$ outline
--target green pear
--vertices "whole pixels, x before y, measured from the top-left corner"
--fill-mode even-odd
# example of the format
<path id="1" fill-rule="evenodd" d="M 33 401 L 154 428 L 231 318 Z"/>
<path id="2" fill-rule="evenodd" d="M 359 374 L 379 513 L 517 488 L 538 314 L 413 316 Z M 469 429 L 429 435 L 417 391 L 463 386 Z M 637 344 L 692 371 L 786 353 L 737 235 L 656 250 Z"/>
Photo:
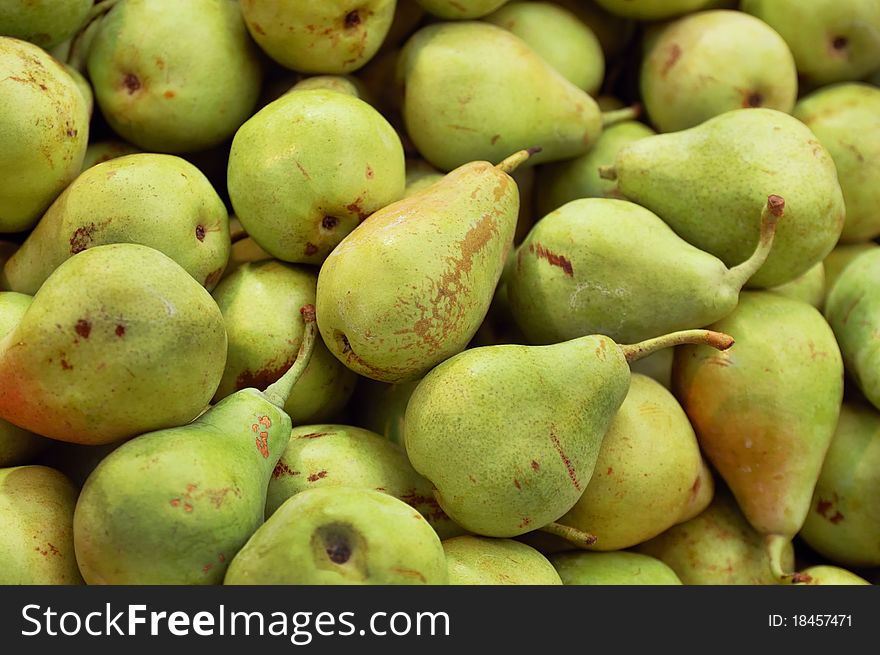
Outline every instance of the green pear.
<path id="1" fill-rule="evenodd" d="M 262 79 L 262 68 L 257 49 L 249 37 L 237 2 L 228 0 L 120 0 L 102 17 L 87 54 L 87 67 L 100 108 L 111 127 L 125 140 L 148 151 L 180 153 L 206 149 L 230 138 L 255 108 Z"/>
<path id="2" fill-rule="evenodd" d="M 320 264 L 340 241 L 369 215 L 401 197 L 405 186 L 405 169 L 403 148 L 395 131 L 379 113 L 364 101 L 350 95 L 326 90 L 303 90 L 290 93 L 269 104 L 248 120 L 235 135 L 229 157 L 228 190 L 236 214 L 249 235 L 264 249 L 278 259 L 291 262 Z"/>
<path id="3" fill-rule="evenodd" d="M 28 230 L 34 225 L 51 202 L 79 173 L 86 150 L 89 131 L 89 106 L 74 80 L 61 64 L 40 48 L 30 43 L 0 36 L 0 123 L 3 127 L 0 133 L 0 233 Z"/>
<path id="4" fill-rule="evenodd" d="M 762 268 L 748 281 L 751 287 L 772 287 L 793 280 L 823 259 L 836 243 L 845 219 L 845 207 L 833 159 L 805 124 L 780 111 L 764 108 L 730 110 L 687 130 L 643 138 L 624 147 L 618 154 L 613 167 L 600 171 L 608 179 L 616 178 L 622 195 L 656 213 L 683 239 L 723 260 L 729 267 L 740 263 L 751 255 L 759 241 L 760 227 L 754 219 L 754 208 L 772 193 L 787 199 L 786 217 L 780 222 L 773 249 Z"/>
<path id="5" fill-rule="evenodd" d="M 730 347 L 730 336 L 697 330 L 677 333 L 635 345 L 620 346 L 606 336 L 592 335 L 549 346 L 497 345 L 469 349 L 441 363 L 423 378 L 410 398 L 405 415 L 405 447 L 413 467 L 435 485 L 437 501 L 451 519 L 469 531 L 485 536 L 512 537 L 553 523 L 575 505 L 591 479 L 603 439 L 628 390 L 630 381 L 629 362 L 663 347 L 686 342 L 714 344 L 718 348 Z"/>
<path id="6" fill-rule="evenodd" d="M 590 28 L 573 13 L 553 2 L 511 2 L 485 17 L 486 21 L 508 30 L 524 41 L 570 82 L 593 96 L 597 94 L 604 78 L 605 66 L 604 54 L 598 40 Z"/>
<path id="7" fill-rule="evenodd" d="M 793 56 L 783 38 L 764 22 L 738 11 L 715 10 L 688 15 L 665 25 L 651 38 L 642 62 L 640 75 L 641 95 L 652 124 L 661 132 L 673 132 L 693 127 L 712 117 L 737 108 L 769 107 L 790 114 L 796 100 L 798 88 L 797 73 Z"/>
<path id="8" fill-rule="evenodd" d="M 467 535 L 443 540 L 442 545 L 445 553 L 448 569 L 450 585 L 561 585 L 562 581 L 553 566 L 544 555 L 526 544 L 510 539 L 497 539 Z"/>
<path id="9" fill-rule="evenodd" d="M 304 326 L 298 318 L 299 307 L 315 303 L 316 272 L 308 268 L 268 260 L 243 264 L 221 282 L 215 290 L 213 296 L 223 315 L 228 341 L 226 365 L 214 398 L 214 403 L 241 389 L 252 388 L 263 390 L 280 378 L 295 359 L 304 334 Z M 309 364 L 284 407 L 285 411 L 296 424 L 327 420 L 335 417 L 348 401 L 354 389 L 356 376 L 332 355 L 319 337 Z"/>
<path id="10" fill-rule="evenodd" d="M 544 216 L 572 200 L 587 198 L 619 197 L 615 182 L 603 179 L 599 174 L 599 168 L 613 164 L 619 150 L 630 143 L 655 134 L 654 130 L 636 121 L 624 121 L 605 128 L 599 136 L 593 147 L 585 154 L 571 159 L 542 166 L 537 169 L 537 211 L 540 216 Z"/>
<path id="11" fill-rule="evenodd" d="M 78 585 L 83 583 L 75 558 L 72 527 L 74 510 L 77 498 L 77 489 L 62 473 L 44 466 L 22 466 L 10 468 L 0 468 L 0 523 L 4 527 L 0 534 L 0 585 Z"/>
<path id="12" fill-rule="evenodd" d="M 880 89 L 861 83 L 843 83 L 820 89 L 802 98 L 795 107 L 793 115 L 808 126 L 831 155 L 835 163 L 846 207 L 846 219 L 840 238 L 841 242 L 860 242 L 880 236 L 880 219 L 877 209 L 880 204 Z"/>
<path id="13" fill-rule="evenodd" d="M 364 98 L 359 88 L 360 82 L 355 78 L 349 76 L 333 75 L 317 75 L 302 79 L 298 82 L 290 89 L 291 91 L 314 90 L 324 90 L 340 92 L 358 98 Z"/>
<path id="14" fill-rule="evenodd" d="M 0 418 L 0 468 L 25 464 L 29 463 L 49 445 L 50 441 L 21 428 Z M 32 297 L 27 295 L 13 292 L 0 292 L 0 340 L 14 329 L 32 302 Z"/>
<path id="15" fill-rule="evenodd" d="M 583 154 L 592 146 L 602 129 L 599 107 L 590 96 L 567 80 L 521 39 L 505 29 L 483 22 L 436 23 L 425 27 L 409 39 L 399 57 L 398 75 L 405 85 L 403 115 L 408 133 L 421 155 L 437 168 L 448 171 L 474 160 L 498 161 L 513 151 L 540 146 L 542 151 L 529 160 L 533 164 L 565 159 Z"/>
<path id="16" fill-rule="evenodd" d="M 595 0 L 597 4 L 609 12 L 622 17 L 644 21 L 651 21 L 670 18 L 703 9 L 712 4 L 716 0 Z"/>
<path id="17" fill-rule="evenodd" d="M 306 73 L 344 74 L 360 68 L 376 53 L 388 33 L 395 12 L 396 0 L 324 0 L 320 2 L 278 2 L 274 0 L 240 0 L 241 10 L 251 36 L 270 57 L 285 67 Z"/>
<path id="18" fill-rule="evenodd" d="M 730 488 L 747 519 L 758 532 L 766 536 L 775 571 L 780 577 L 791 572 L 783 570 L 778 559 L 782 548 L 799 532 L 809 511 L 812 495 L 838 420 L 843 394 L 843 366 L 836 338 L 820 312 L 807 303 L 768 292 L 743 292 L 736 310 L 727 317 L 711 325 L 710 329 L 736 335 L 736 345 L 721 354 L 707 348 L 685 346 L 676 351 L 673 369 L 673 389 L 691 421 L 704 454 Z"/>
<path id="19" fill-rule="evenodd" d="M 819 262 L 800 276 L 786 283 L 767 290 L 793 299 L 805 302 L 821 310 L 824 302 L 826 285 L 824 262 Z"/>
<path id="20" fill-rule="evenodd" d="M 387 493 L 409 504 L 425 518 L 441 539 L 462 534 L 462 530 L 451 521 L 440 508 L 432 494 L 433 486 L 412 468 L 402 447 L 380 435 L 357 427 L 335 424 L 301 425 L 293 429 L 287 446 L 274 470 L 268 489 L 266 516 L 270 516 L 290 497 L 311 488 L 326 487 L 348 487 L 373 489 Z"/>
<path id="21" fill-rule="evenodd" d="M 177 264 L 156 249 L 136 244 L 99 245 L 74 255 L 55 270 L 44 283 L 16 326 L 0 343 L 0 417 L 25 429 L 59 440 L 87 444 L 107 443 L 152 430 L 179 425 L 194 419 L 212 397 L 222 373 L 226 355 L 226 335 L 222 315 L 208 292 Z"/>
<path id="22" fill-rule="evenodd" d="M 229 257 L 230 243 L 227 211 L 223 202 L 208 180 L 195 166 L 178 157 L 160 154 L 132 154 L 93 166 L 76 178 L 52 204 L 20 248 L 5 265 L 4 273 L 12 290 L 33 295 L 57 267 L 74 255 L 94 246 L 115 243 L 136 243 L 155 248 L 174 260 L 209 291 L 216 285 Z"/>
<path id="23" fill-rule="evenodd" d="M 815 565 L 804 570 L 800 573 L 804 577 L 804 581 L 798 584 L 815 585 L 870 585 L 871 583 L 863 578 L 845 569 L 839 567 L 828 565 Z"/>
<path id="24" fill-rule="evenodd" d="M 447 20 L 458 20 L 479 18 L 489 14 L 509 1 L 507 0 L 416 0 L 423 9 L 434 16 Z"/>
<path id="25" fill-rule="evenodd" d="M 814 550 L 834 562 L 857 567 L 880 567 L 880 507 L 874 499 L 880 497 L 880 413 L 870 406 L 845 402 L 842 407 L 836 431 L 825 459 L 813 496 L 811 508 L 800 532 L 800 537 Z"/>
<path id="26" fill-rule="evenodd" d="M 142 150 L 130 144 L 117 140 L 109 140 L 105 141 L 99 141 L 90 143 L 87 148 L 81 171 L 84 171 L 93 166 L 123 156 L 142 152 Z"/>
<path id="27" fill-rule="evenodd" d="M 801 0 L 742 0 L 740 9 L 757 17 L 775 29 L 787 42 L 794 56 L 800 77 L 809 85 L 819 86 L 835 82 L 860 79 L 880 67 L 880 3 L 876 0 L 812 0 L 806 3 Z"/>
<path id="28" fill-rule="evenodd" d="M 516 261 L 507 281 L 512 314 L 531 343 L 549 344 L 590 334 L 604 334 L 621 343 L 631 343 L 678 330 L 701 327 L 727 316 L 736 306 L 740 290 L 771 254 L 777 222 L 787 210 L 783 198 L 772 195 L 753 207 L 752 219 L 762 234 L 758 246 L 747 260 L 729 270 L 721 260 L 689 244 L 649 210 L 629 201 L 605 198 L 588 198 L 571 201 L 540 220 L 517 250 Z"/>
<path id="29" fill-rule="evenodd" d="M 873 248 L 853 259 L 839 275 L 829 291 L 825 305 L 825 316 L 834 332 L 848 372 L 867 399 L 876 407 L 880 408 L 880 332 L 880 250 Z"/>
<path id="30" fill-rule="evenodd" d="M 843 244 L 839 244 L 827 255 L 823 261 L 825 276 L 825 296 L 830 291 L 839 276 L 848 265 L 852 261 L 861 254 L 867 251 L 876 249 L 879 245 L 874 242 L 864 242 L 866 243 Z"/>
<path id="31" fill-rule="evenodd" d="M 224 583 L 228 585 L 342 585 L 348 584 L 395 585 L 417 584 L 446 585 L 448 577 L 442 545 L 436 533 L 418 512 L 402 501 L 388 494 L 373 490 L 343 487 L 323 487 L 306 490 L 287 500 L 255 533 L 230 564 Z"/>
<path id="32" fill-rule="evenodd" d="M 635 32 L 636 22 L 608 12 L 596 4 L 595 0 L 555 0 L 555 4 L 562 6 L 577 16 L 579 20 L 589 27 L 601 44 L 606 60 L 615 59 L 621 55 L 629 45 Z"/>
<path id="33" fill-rule="evenodd" d="M 660 560 L 643 554 L 625 551 L 596 553 L 584 552 L 563 553 L 551 555 L 550 560 L 565 585 L 682 585 L 681 581 L 672 569 Z"/>
<path id="34" fill-rule="evenodd" d="M 63 63 L 64 68 L 73 79 L 76 84 L 78 89 L 86 102 L 87 111 L 90 118 L 93 114 L 94 106 L 94 93 L 90 83 L 78 70 L 69 64 Z"/>
<path id="35" fill-rule="evenodd" d="M 672 527 L 660 535 L 634 548 L 638 552 L 659 559 L 672 568 L 684 585 L 765 585 L 778 584 L 779 580 L 771 570 L 771 563 L 764 537 L 751 526 L 742 514 L 736 502 L 726 489 L 718 489 L 710 506 L 696 517 Z M 790 542 L 785 542 L 779 557 L 782 568 L 789 571 L 794 569 L 794 553 Z"/>
<path id="36" fill-rule="evenodd" d="M 417 380 L 392 385 L 362 377 L 358 382 L 352 401 L 355 424 L 371 431 L 381 434 L 396 445 L 404 446 L 404 435 L 405 413 L 408 402 L 419 381 Z"/>
<path id="37" fill-rule="evenodd" d="M 496 166 L 484 161 L 471 162 L 449 173 L 440 181 L 407 198 L 382 208 L 348 235 L 327 258 L 319 272 L 316 304 L 319 328 L 327 346 L 335 356 L 357 373 L 381 381 L 395 383 L 416 379 L 441 362 L 464 349 L 484 319 L 513 239 L 519 206 L 518 188 L 508 173 L 530 154 L 523 150 Z"/>
<path id="38" fill-rule="evenodd" d="M 4 0 L 2 5 L 3 11 L 0 17 L 0 34 L 31 42 L 45 50 L 49 50 L 72 36 L 84 23 L 93 5 L 93 0 Z"/>
<path id="39" fill-rule="evenodd" d="M 596 542 L 587 546 L 590 550 L 612 551 L 630 547 L 656 536 L 681 520 L 682 513 L 688 511 L 692 498 L 698 494 L 702 485 L 703 465 L 698 443 L 688 418 L 672 394 L 659 383 L 645 376 L 633 373 L 626 398 L 614 417 L 602 441 L 593 475 L 576 504 L 557 522 L 596 536 Z"/>
<path id="40" fill-rule="evenodd" d="M 73 525 L 77 561 L 87 584 L 219 584 L 236 553 L 264 521 L 267 487 L 273 471 L 292 431 L 290 418 L 282 409 L 295 383 L 308 364 L 316 337 L 313 306 L 301 307 L 302 320 L 307 326 L 297 359 L 280 380 L 262 392 L 252 388 L 243 389 L 219 402 L 189 424 L 147 433 L 128 441 L 104 458 L 87 479 L 77 502 Z"/>

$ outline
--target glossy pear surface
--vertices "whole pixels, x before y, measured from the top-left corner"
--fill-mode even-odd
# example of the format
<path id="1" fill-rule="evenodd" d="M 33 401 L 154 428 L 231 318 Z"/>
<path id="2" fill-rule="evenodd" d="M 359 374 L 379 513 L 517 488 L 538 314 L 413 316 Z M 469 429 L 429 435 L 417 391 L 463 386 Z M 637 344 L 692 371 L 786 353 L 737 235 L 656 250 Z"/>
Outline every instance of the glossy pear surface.
<path id="1" fill-rule="evenodd" d="M 550 556 L 550 560 L 565 585 L 682 585 L 681 581 L 672 569 L 660 560 L 643 554 L 625 551 L 599 553 L 585 552 L 558 553 Z"/>
<path id="2" fill-rule="evenodd" d="M 444 540 L 442 544 L 446 557 L 449 575 L 449 585 L 561 585 L 560 576 L 546 557 L 532 547 L 511 539 L 497 539 L 467 535 Z"/>

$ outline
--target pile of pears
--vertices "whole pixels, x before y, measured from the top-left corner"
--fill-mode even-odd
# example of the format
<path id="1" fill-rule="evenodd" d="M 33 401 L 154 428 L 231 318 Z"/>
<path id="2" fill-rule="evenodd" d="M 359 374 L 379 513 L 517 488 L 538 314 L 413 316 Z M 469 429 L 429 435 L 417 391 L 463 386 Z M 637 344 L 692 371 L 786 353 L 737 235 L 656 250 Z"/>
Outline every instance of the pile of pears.
<path id="1" fill-rule="evenodd" d="M 322 3 L 261 0 L 7 0 L 0 15 L 0 584 L 841 585 L 880 584 L 880 0 L 328 0 Z"/>

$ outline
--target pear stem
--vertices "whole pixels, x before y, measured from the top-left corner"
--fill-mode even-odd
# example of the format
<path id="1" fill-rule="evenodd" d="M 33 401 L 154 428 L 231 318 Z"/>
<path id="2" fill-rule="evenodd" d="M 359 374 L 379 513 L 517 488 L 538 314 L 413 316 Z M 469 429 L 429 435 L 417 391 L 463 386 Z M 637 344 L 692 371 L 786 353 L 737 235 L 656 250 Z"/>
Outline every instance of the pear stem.
<path id="1" fill-rule="evenodd" d="M 542 147 L 533 147 L 519 151 L 511 155 L 495 166 L 496 168 L 508 174 L 512 173 L 516 169 L 533 155 L 542 151 Z"/>
<path id="2" fill-rule="evenodd" d="M 609 111 L 602 113 L 601 118 L 603 127 L 607 127 L 623 121 L 636 120 L 641 115 L 642 107 L 640 103 L 634 103 L 633 105 L 623 108 Z"/>
<path id="3" fill-rule="evenodd" d="M 664 348 L 687 344 L 698 345 L 706 345 L 722 351 L 726 350 L 734 344 L 734 339 L 730 335 L 705 329 L 695 329 L 675 332 L 630 345 L 619 345 L 627 361 L 631 363 Z"/>
<path id="4" fill-rule="evenodd" d="M 573 527 L 554 522 L 541 527 L 539 530 L 546 533 L 559 537 L 581 549 L 587 549 L 587 547 L 595 543 L 598 539 L 595 535 L 588 533 Z"/>
<path id="5" fill-rule="evenodd" d="M 784 215 L 785 200 L 777 195 L 770 195 L 761 213 L 761 218 L 759 242 L 754 252 L 748 259 L 729 270 L 728 279 L 734 288 L 741 289 L 748 281 L 763 265 L 770 253 L 774 240 L 779 219 Z"/>
<path id="6" fill-rule="evenodd" d="M 787 572 L 783 570 L 782 563 L 783 552 L 791 541 L 788 537 L 776 534 L 770 534 L 765 537 L 766 552 L 768 556 L 771 573 L 781 583 L 804 583 L 808 582 L 812 579 L 809 574 L 794 572 Z"/>
<path id="7" fill-rule="evenodd" d="M 600 178 L 607 180 L 614 181 L 618 179 L 616 168 L 612 165 L 607 165 L 598 167 L 598 173 Z"/>
<path id="8" fill-rule="evenodd" d="M 302 307 L 300 311 L 304 321 L 304 333 L 296 359 L 284 375 L 266 389 L 263 394 L 269 402 L 278 407 L 283 409 L 294 387 L 309 364 L 317 338 L 317 330 L 315 310 L 313 305 L 309 304 Z"/>

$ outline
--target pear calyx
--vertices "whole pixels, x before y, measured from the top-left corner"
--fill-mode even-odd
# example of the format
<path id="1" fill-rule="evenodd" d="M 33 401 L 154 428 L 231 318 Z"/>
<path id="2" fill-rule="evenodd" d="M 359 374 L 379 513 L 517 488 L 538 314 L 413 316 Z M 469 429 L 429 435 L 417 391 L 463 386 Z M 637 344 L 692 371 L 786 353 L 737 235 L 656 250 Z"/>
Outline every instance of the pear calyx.
<path id="1" fill-rule="evenodd" d="M 636 361 L 661 349 L 674 346 L 687 344 L 696 345 L 706 345 L 721 351 L 728 350 L 734 343 L 734 339 L 729 335 L 719 332 L 702 329 L 694 329 L 675 332 L 630 345 L 619 345 L 628 363 Z"/>
<path id="2" fill-rule="evenodd" d="M 563 539 L 575 546 L 582 549 L 586 549 L 598 541 L 598 537 L 594 535 L 573 527 L 562 524 L 556 522 L 552 522 L 540 528 L 539 531 L 547 533 Z"/>
<path id="3" fill-rule="evenodd" d="M 607 165 L 598 167 L 598 173 L 600 178 L 605 180 L 614 181 L 618 178 L 617 172 L 615 166 L 611 165 Z"/>
<path id="4" fill-rule="evenodd" d="M 315 308 L 311 303 L 299 308 L 304 322 L 304 334 L 295 361 L 281 378 L 266 388 L 263 394 L 267 400 L 277 407 L 283 409 L 293 389 L 310 362 L 314 349 L 317 333 L 317 328 Z"/>
<path id="5" fill-rule="evenodd" d="M 742 288 L 764 263 L 769 255 L 774 241 L 778 222 L 784 213 L 785 201 L 780 195 L 771 194 L 767 197 L 767 202 L 762 211 L 761 216 L 760 232 L 758 245 L 752 255 L 746 260 L 729 270 L 729 279 L 736 288 Z"/>
<path id="6" fill-rule="evenodd" d="M 519 166 L 533 155 L 541 152 L 544 148 L 537 146 L 518 151 L 506 158 L 495 167 L 499 170 L 509 174 L 516 170 Z"/>

